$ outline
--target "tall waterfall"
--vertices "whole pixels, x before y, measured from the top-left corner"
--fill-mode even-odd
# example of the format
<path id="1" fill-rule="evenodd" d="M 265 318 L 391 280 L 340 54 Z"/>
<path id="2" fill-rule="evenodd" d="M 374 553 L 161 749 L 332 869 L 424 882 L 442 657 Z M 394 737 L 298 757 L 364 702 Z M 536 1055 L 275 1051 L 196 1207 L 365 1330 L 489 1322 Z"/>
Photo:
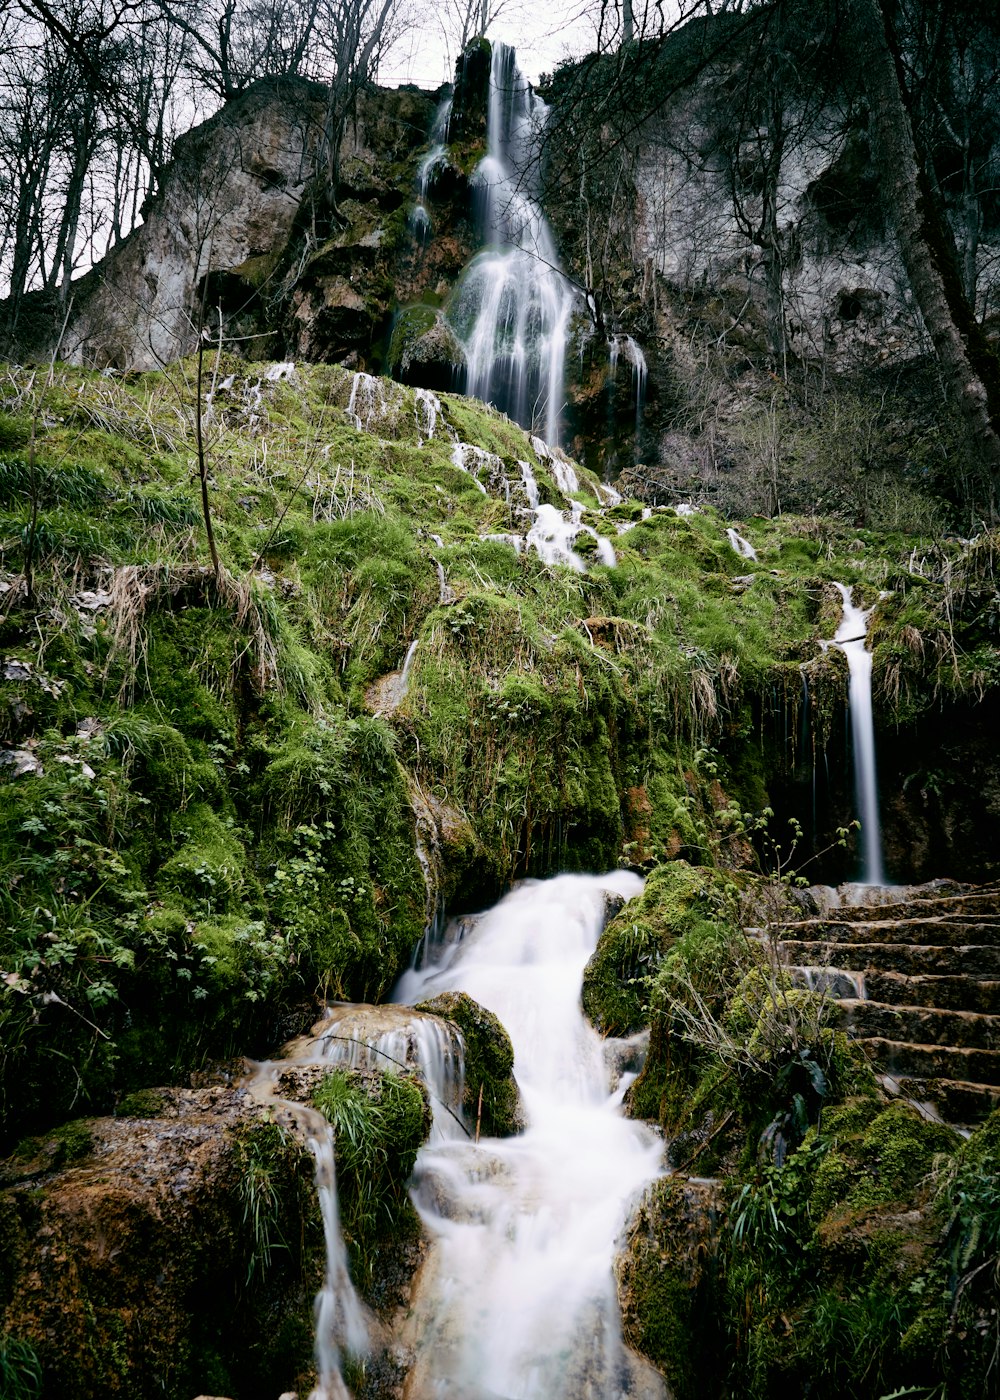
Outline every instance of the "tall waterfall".
<path id="1" fill-rule="evenodd" d="M 522 885 L 479 921 L 439 965 L 407 974 L 399 993 L 412 1001 L 445 990 L 463 990 L 499 1016 L 511 1035 L 528 1129 L 518 1137 L 474 1143 L 451 1121 L 420 1151 L 413 1179 L 413 1198 L 433 1241 L 413 1301 L 405 1341 L 417 1356 L 407 1394 L 453 1400 L 606 1400 L 627 1394 L 637 1400 L 663 1400 L 662 1382 L 623 1345 L 611 1261 L 629 1198 L 658 1174 L 662 1146 L 647 1127 L 624 1118 L 609 1085 L 600 1039 L 583 1018 L 579 1004 L 583 970 L 603 925 L 606 890 L 632 895 L 642 887 L 638 877 L 621 872 L 604 877 L 569 875 Z"/>
<path id="2" fill-rule="evenodd" d="M 573 303 L 570 287 L 560 270 L 554 239 L 537 199 L 539 138 L 548 110 L 518 69 L 513 48 L 499 43 L 493 45 L 488 108 L 487 153 L 473 176 L 484 247 L 468 266 L 457 286 L 449 315 L 464 345 L 467 363 L 466 393 L 494 404 L 526 427 L 535 427 L 551 445 L 559 442 L 568 326 Z"/>
<path id="3" fill-rule="evenodd" d="M 849 706 L 853 745 L 857 809 L 861 822 L 862 854 L 861 883 L 875 885 L 885 884 L 880 824 L 871 684 L 872 656 L 866 645 L 869 612 L 854 606 L 851 588 L 838 583 L 836 587 L 843 601 L 843 617 L 833 640 L 846 656 L 849 669 Z"/>

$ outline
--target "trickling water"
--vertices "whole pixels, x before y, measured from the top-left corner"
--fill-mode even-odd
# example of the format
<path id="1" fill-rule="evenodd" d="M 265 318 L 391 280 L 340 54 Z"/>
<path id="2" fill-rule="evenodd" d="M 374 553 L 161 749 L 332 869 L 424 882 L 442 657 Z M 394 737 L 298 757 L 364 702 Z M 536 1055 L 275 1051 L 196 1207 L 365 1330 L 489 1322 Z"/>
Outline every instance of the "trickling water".
<path id="1" fill-rule="evenodd" d="M 730 527 L 725 531 L 733 549 L 740 557 L 752 560 L 757 560 L 756 549 L 734 528 Z"/>
<path id="2" fill-rule="evenodd" d="M 467 363 L 466 392 L 496 405 L 527 428 L 535 424 L 551 444 L 559 441 L 568 324 L 573 302 L 572 293 L 560 269 L 554 239 L 535 195 L 539 134 L 549 111 L 518 69 L 513 48 L 501 43 L 493 44 L 487 127 L 487 153 L 474 174 L 485 246 L 464 271 L 451 304 L 450 317 L 464 343 Z"/>
<path id="3" fill-rule="evenodd" d="M 486 464 L 493 462 L 499 464 L 499 469 L 502 475 L 502 461 L 477 446 L 456 441 L 452 449 L 451 459 L 456 468 L 471 476 L 475 484 L 483 494 L 488 494 L 487 489 L 476 473 Z"/>
<path id="4" fill-rule="evenodd" d="M 448 95 L 438 107 L 431 131 L 431 147 L 419 163 L 417 175 L 417 202 L 410 216 L 411 225 L 419 241 L 425 242 L 431 228 L 431 220 L 426 203 L 435 172 L 447 163 L 447 143 L 448 128 L 452 107 L 452 98 Z"/>
<path id="5" fill-rule="evenodd" d="M 418 446 L 423 445 L 423 440 L 433 440 L 438 420 L 442 413 L 442 405 L 436 394 L 429 390 L 417 387 L 414 391 L 414 411 L 418 434 Z"/>
<path id="6" fill-rule="evenodd" d="M 849 668 L 849 706 L 853 744 L 857 808 L 861 823 L 862 853 L 861 884 L 885 885 L 880 825 L 871 684 L 872 655 L 865 645 L 869 612 L 854 606 L 850 587 L 837 583 L 835 587 L 843 600 L 843 616 L 833 641 L 845 654 Z"/>
<path id="7" fill-rule="evenodd" d="M 354 374 L 346 412 L 358 430 L 370 431 L 374 418 L 386 415 L 387 405 L 384 382 L 375 376 L 359 371 Z"/>
<path id="8" fill-rule="evenodd" d="M 410 674 L 418 646 L 419 639 L 414 639 L 411 643 L 408 649 L 405 657 L 400 679 L 400 697 L 405 696 L 408 687 Z"/>
<path id="9" fill-rule="evenodd" d="M 529 508 L 535 511 L 539 505 L 539 488 L 530 463 L 524 460 L 518 462 Z"/>
<path id="10" fill-rule="evenodd" d="M 631 335 L 613 335 L 609 343 L 609 361 L 610 379 L 613 386 L 616 377 L 619 358 L 623 357 L 632 367 L 632 379 L 636 408 L 636 429 L 641 428 L 648 376 L 648 367 L 644 352 Z"/>
<path id="11" fill-rule="evenodd" d="M 315 1355 L 318 1382 L 309 1400 L 352 1400 L 340 1369 L 342 1348 L 356 1356 L 363 1356 L 369 1348 L 369 1329 L 365 1309 L 350 1278 L 346 1248 L 340 1226 L 336 1176 L 334 1131 L 322 1113 L 308 1105 L 278 1097 L 274 1089 L 285 1062 L 261 1062 L 247 1088 L 258 1103 L 265 1103 L 275 1110 L 278 1120 L 292 1127 L 305 1141 L 315 1161 L 315 1177 L 325 1240 L 325 1263 L 323 1284 L 315 1300 Z"/>
<path id="12" fill-rule="evenodd" d="M 611 1265 L 628 1200 L 660 1171 L 662 1146 L 645 1126 L 621 1117 L 618 1095 L 611 1095 L 601 1040 L 583 1018 L 579 1004 L 583 970 L 603 927 L 606 890 L 630 896 L 642 889 L 638 877 L 622 872 L 604 876 L 567 876 L 522 885 L 479 921 L 461 942 L 451 945 L 448 964 L 408 974 L 399 992 L 411 999 L 447 990 L 463 990 L 499 1016 L 514 1042 L 516 1072 L 528 1125 L 523 1135 L 473 1145 L 455 1124 L 444 1121 L 442 1137 L 422 1149 L 415 1169 L 412 1195 L 433 1242 L 414 1296 L 405 1339 L 417 1356 L 407 1394 L 453 1400 L 608 1400 L 625 1395 L 663 1400 L 662 1382 L 624 1348 Z"/>

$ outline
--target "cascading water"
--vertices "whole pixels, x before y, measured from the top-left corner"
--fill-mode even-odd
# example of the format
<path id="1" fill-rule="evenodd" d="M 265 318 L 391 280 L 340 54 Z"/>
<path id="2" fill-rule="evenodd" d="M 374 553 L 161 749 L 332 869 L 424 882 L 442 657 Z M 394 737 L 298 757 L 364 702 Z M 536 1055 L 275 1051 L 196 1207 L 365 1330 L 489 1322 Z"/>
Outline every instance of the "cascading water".
<path id="1" fill-rule="evenodd" d="M 466 393 L 494 404 L 526 427 L 535 426 L 551 444 L 559 441 L 567 335 L 573 295 L 559 267 L 554 238 L 535 195 L 538 139 L 548 111 L 517 67 L 513 48 L 500 42 L 493 45 L 487 127 L 487 153 L 474 175 L 484 247 L 462 275 L 448 314 L 464 344 L 467 364 Z"/>
<path id="2" fill-rule="evenodd" d="M 418 239 L 425 242 L 431 228 L 431 219 L 427 207 L 427 201 L 435 172 L 447 162 L 447 136 L 452 107 L 452 99 L 450 95 L 443 99 L 437 110 L 431 131 L 431 147 L 418 166 L 417 181 L 417 202 L 410 216 L 410 223 Z"/>
<path id="3" fill-rule="evenodd" d="M 756 549 L 733 527 L 729 527 L 726 531 L 727 537 L 733 549 L 740 557 L 752 560 L 757 560 Z"/>
<path id="4" fill-rule="evenodd" d="M 515 1138 L 474 1143 L 447 1118 L 435 1139 L 420 1151 L 413 1179 L 413 1199 L 434 1242 L 412 1303 L 405 1340 L 417 1356 L 406 1395 L 449 1400 L 609 1400 L 626 1394 L 640 1400 L 663 1400 L 663 1382 L 623 1346 L 611 1263 L 628 1200 L 659 1172 L 662 1146 L 647 1128 L 620 1116 L 620 1092 L 611 1095 L 600 1039 L 583 1018 L 579 1004 L 583 970 L 603 926 L 607 890 L 630 896 L 642 888 L 638 877 L 621 872 L 603 877 L 569 875 L 522 885 L 476 923 L 462 942 L 449 945 L 447 962 L 406 974 L 398 993 L 409 1001 L 444 990 L 463 990 L 499 1016 L 512 1037 L 517 1077 L 529 1126 Z"/>
<path id="5" fill-rule="evenodd" d="M 843 600 L 843 617 L 832 642 L 846 654 L 849 670 L 849 703 L 854 759 L 857 808 L 861 823 L 862 853 L 861 884 L 885 885 L 879 810 L 871 682 L 872 656 L 866 645 L 867 624 L 870 612 L 854 606 L 851 588 L 838 583 L 835 587 Z"/>
<path id="6" fill-rule="evenodd" d="M 318 1381 L 308 1400 L 352 1400 L 341 1370 L 341 1348 L 359 1357 L 369 1349 L 369 1329 L 365 1309 L 351 1281 L 346 1248 L 340 1226 L 333 1128 L 319 1111 L 305 1104 L 281 1098 L 275 1091 L 283 1062 L 261 1062 L 247 1087 L 256 1101 L 276 1111 L 277 1120 L 293 1128 L 305 1142 L 315 1161 L 315 1177 L 325 1240 L 325 1263 L 323 1283 L 315 1301 L 315 1354 Z"/>

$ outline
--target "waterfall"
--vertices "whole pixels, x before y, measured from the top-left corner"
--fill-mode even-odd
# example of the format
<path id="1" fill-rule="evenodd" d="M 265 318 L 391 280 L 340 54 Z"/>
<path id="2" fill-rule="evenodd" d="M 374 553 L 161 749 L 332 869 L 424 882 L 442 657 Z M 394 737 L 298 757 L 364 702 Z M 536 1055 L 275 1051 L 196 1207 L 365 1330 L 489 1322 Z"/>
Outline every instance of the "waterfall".
<path id="1" fill-rule="evenodd" d="M 633 391 L 636 405 L 636 432 L 641 428 L 648 376 L 648 367 L 644 352 L 631 335 L 615 335 L 611 337 L 609 344 L 609 378 L 613 389 L 616 378 L 619 359 L 622 355 L 632 366 Z"/>
<path id="2" fill-rule="evenodd" d="M 409 679 L 418 646 L 418 639 L 414 639 L 411 643 L 405 656 L 404 663 L 400 677 L 400 697 L 405 696 L 408 688 Z"/>
<path id="3" fill-rule="evenodd" d="M 740 557 L 752 560 L 757 560 L 756 549 L 733 527 L 729 527 L 726 531 L 727 537 L 733 549 Z"/>
<path id="4" fill-rule="evenodd" d="M 499 43 L 493 45 L 487 125 L 487 152 L 473 178 L 484 247 L 465 270 L 454 293 L 449 315 L 467 355 L 466 393 L 494 404 L 526 427 L 536 427 L 552 445 L 559 442 L 568 324 L 573 302 L 572 293 L 559 267 L 554 238 L 537 199 L 538 139 L 548 111 L 517 67 L 513 48 Z"/>
<path id="5" fill-rule="evenodd" d="M 247 1088 L 256 1102 L 276 1110 L 277 1120 L 291 1127 L 305 1142 L 314 1159 L 316 1183 L 325 1243 L 324 1280 L 315 1301 L 315 1330 L 314 1349 L 318 1383 L 308 1400 L 352 1400 L 341 1370 L 341 1347 L 360 1357 L 369 1349 L 369 1327 L 366 1312 L 350 1278 L 346 1248 L 340 1225 L 333 1129 L 323 1114 L 308 1105 L 279 1097 L 276 1091 L 278 1079 L 287 1065 L 280 1061 L 260 1062 Z"/>
<path id="6" fill-rule="evenodd" d="M 431 221 L 427 206 L 427 200 L 436 170 L 447 164 L 447 143 L 448 128 L 452 107 L 452 97 L 447 95 L 437 109 L 431 131 L 431 147 L 419 163 L 417 175 L 417 202 L 410 215 L 410 222 L 416 236 L 421 243 L 425 242 L 431 229 Z"/>
<path id="7" fill-rule="evenodd" d="M 602 877 L 570 875 L 521 885 L 449 947 L 446 961 L 408 974 L 399 992 L 414 1000 L 446 990 L 463 990 L 498 1015 L 512 1037 L 517 1077 L 529 1126 L 521 1136 L 474 1144 L 453 1121 L 444 1120 L 440 1136 L 420 1150 L 413 1178 L 413 1199 L 433 1242 L 422 1270 L 403 1338 L 417 1358 L 407 1394 L 469 1400 L 516 1396 L 520 1400 L 564 1400 L 625 1395 L 662 1400 L 663 1382 L 624 1348 L 611 1265 L 629 1199 L 659 1173 L 662 1147 L 649 1128 L 620 1116 L 620 1092 L 611 1095 L 601 1041 L 582 1016 L 579 1004 L 583 970 L 602 928 L 607 890 L 630 896 L 642 888 L 638 877 L 622 872 Z"/>
<path id="8" fill-rule="evenodd" d="M 843 601 L 843 616 L 833 641 L 845 654 L 849 669 L 849 707 L 853 745 L 857 809 L 861 822 L 862 854 L 861 884 L 884 885 L 885 881 L 881 841 L 871 683 L 872 655 L 865 645 L 869 613 L 853 605 L 851 589 L 837 582 L 835 586 Z"/>

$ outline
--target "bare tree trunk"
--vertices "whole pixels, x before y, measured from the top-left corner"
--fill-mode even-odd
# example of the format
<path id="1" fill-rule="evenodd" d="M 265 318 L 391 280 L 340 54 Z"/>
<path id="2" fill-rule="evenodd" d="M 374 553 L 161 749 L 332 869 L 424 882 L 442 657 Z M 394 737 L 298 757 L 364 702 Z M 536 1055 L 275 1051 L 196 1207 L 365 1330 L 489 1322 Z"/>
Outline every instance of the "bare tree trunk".
<path id="1" fill-rule="evenodd" d="M 629 44 L 633 42 L 635 37 L 634 9 L 632 0 L 622 0 L 622 38 L 623 44 Z"/>
<path id="2" fill-rule="evenodd" d="M 971 442 L 991 478 L 992 510 L 996 510 L 996 491 L 1000 481 L 1000 363 L 989 346 L 964 293 L 954 240 L 918 158 L 911 121 L 900 77 L 895 38 L 878 0 L 846 0 L 849 38 L 855 50 L 871 107 L 873 151 L 887 209 L 895 227 L 910 284 L 943 372 L 949 394 L 963 414 Z"/>
<path id="3" fill-rule="evenodd" d="M 773 59 L 770 55 L 767 62 L 767 141 L 763 175 L 762 207 L 759 234 L 765 280 L 768 331 L 772 355 L 777 370 L 787 378 L 786 354 L 787 350 L 784 295 L 784 262 L 778 209 L 781 169 L 785 148 L 785 126 L 783 101 Z"/>

